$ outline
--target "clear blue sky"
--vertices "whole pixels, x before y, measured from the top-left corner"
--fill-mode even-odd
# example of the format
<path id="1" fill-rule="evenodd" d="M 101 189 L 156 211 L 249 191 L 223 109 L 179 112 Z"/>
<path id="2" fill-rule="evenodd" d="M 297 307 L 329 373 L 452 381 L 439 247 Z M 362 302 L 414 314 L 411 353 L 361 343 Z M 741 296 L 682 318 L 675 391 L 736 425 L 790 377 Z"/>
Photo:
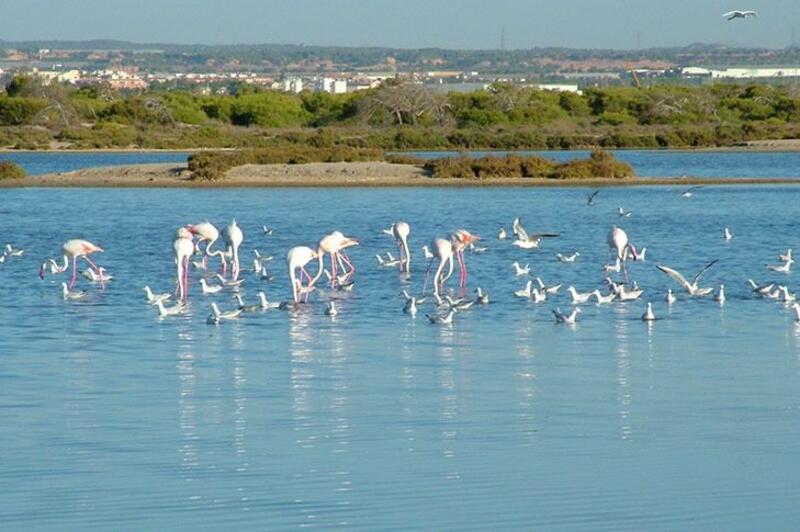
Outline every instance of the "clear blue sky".
<path id="1" fill-rule="evenodd" d="M 240 0 L 20 0 L 2 3 L 0 38 L 5 40 L 114 38 L 139 42 L 204 43 L 298 43 L 328 45 L 411 47 L 498 48 L 501 30 L 505 26 L 506 46 L 517 48 L 547 46 L 635 48 L 638 33 L 643 47 L 686 44 L 698 42 L 754 46 L 783 47 L 791 42 L 793 26 L 800 41 L 800 0 Z M 719 14 L 732 9 L 758 9 L 760 18 L 725 22 Z"/>

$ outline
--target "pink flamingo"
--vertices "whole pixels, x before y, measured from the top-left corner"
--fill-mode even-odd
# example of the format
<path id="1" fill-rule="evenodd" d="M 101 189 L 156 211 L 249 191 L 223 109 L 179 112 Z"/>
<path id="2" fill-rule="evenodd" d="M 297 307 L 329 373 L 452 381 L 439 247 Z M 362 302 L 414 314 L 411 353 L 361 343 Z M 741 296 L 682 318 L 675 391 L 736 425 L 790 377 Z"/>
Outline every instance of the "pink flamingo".
<path id="1" fill-rule="evenodd" d="M 356 270 L 345 251 L 344 250 L 349 247 L 359 245 L 358 240 L 344 235 L 339 231 L 334 232 L 322 238 L 318 245 L 318 252 L 320 263 L 324 254 L 329 254 L 331 263 L 331 287 L 335 286 L 338 281 L 337 266 L 340 266 L 344 273 L 345 279 L 348 280 L 352 277 Z M 322 266 L 314 279 L 315 283 L 322 273 Z"/>
<path id="2" fill-rule="evenodd" d="M 410 227 L 408 223 L 404 222 L 397 222 L 392 225 L 391 231 L 395 239 L 396 239 L 399 250 L 400 264 L 399 262 L 400 272 L 410 273 L 411 254 L 408 244 L 408 237 L 410 233 Z"/>
<path id="3" fill-rule="evenodd" d="M 203 253 L 203 265 L 207 270 L 208 257 L 219 256 L 221 260 L 221 264 L 224 276 L 227 272 L 227 262 L 224 258 L 224 252 L 221 250 L 210 251 L 212 247 L 219 238 L 219 231 L 215 226 L 206 220 L 200 223 L 186 226 L 189 232 L 199 237 L 197 244 L 198 248 L 202 242 L 206 242 Z"/>
<path id="4" fill-rule="evenodd" d="M 238 251 L 239 247 L 243 241 L 244 237 L 241 230 L 234 219 L 225 229 L 224 235 L 227 246 L 232 255 L 232 264 L 231 268 L 232 272 L 232 280 L 238 280 L 240 269 Z"/>
<path id="5" fill-rule="evenodd" d="M 61 273 L 67 270 L 69 266 L 69 260 L 72 259 L 72 268 L 73 272 L 68 287 L 70 290 L 74 285 L 77 278 L 77 260 L 82 257 L 87 262 L 94 272 L 99 274 L 100 270 L 89 257 L 92 253 L 105 251 L 102 248 L 86 240 L 78 239 L 67 240 L 62 246 L 63 258 L 63 264 L 59 266 L 53 258 L 49 259 L 42 264 L 39 270 L 39 275 L 43 280 L 48 264 L 52 273 Z M 102 274 L 101 277 L 101 285 L 104 289 L 104 282 Z"/>
<path id="6" fill-rule="evenodd" d="M 433 250 L 433 256 L 428 265 L 423 290 L 423 295 L 427 288 L 428 279 L 432 264 L 434 259 L 438 260 L 438 264 L 433 281 L 433 292 L 437 299 L 439 298 L 439 291 L 452 274 L 453 270 L 453 246 L 450 240 L 438 238 L 432 242 L 430 246 Z M 449 267 L 448 275 L 443 275 L 443 270 L 446 263 Z"/>
<path id="7" fill-rule="evenodd" d="M 177 238 L 173 241 L 173 246 L 177 268 L 177 286 L 176 291 L 181 301 L 185 301 L 188 296 L 188 286 L 189 282 L 188 275 L 190 259 L 194 251 L 193 235 L 185 226 L 178 229 Z"/>
<path id="8" fill-rule="evenodd" d="M 628 253 L 630 247 L 628 236 L 624 230 L 614 225 L 611 230 L 607 238 L 609 250 L 616 250 L 616 257 L 622 262 L 625 281 L 627 284 L 627 269 L 626 265 Z"/>
<path id="9" fill-rule="evenodd" d="M 463 289 L 466 285 L 468 274 L 464 254 L 464 250 L 471 244 L 481 239 L 480 237 L 472 234 L 468 231 L 464 229 L 457 229 L 451 236 L 452 247 L 459 264 L 460 274 L 460 279 L 459 286 Z"/>
<path id="10" fill-rule="evenodd" d="M 289 250 L 286 256 L 286 262 L 288 267 L 289 277 L 293 292 L 293 299 L 294 303 L 299 303 L 301 294 L 305 291 L 305 302 L 308 302 L 309 294 L 315 282 L 319 277 L 319 273 L 313 279 L 304 267 L 314 259 L 318 259 L 320 272 L 322 271 L 322 254 L 306 246 L 298 246 Z M 308 282 L 307 288 L 303 289 L 303 281 L 304 277 Z M 300 270 L 300 277 L 299 280 L 295 271 Z"/>

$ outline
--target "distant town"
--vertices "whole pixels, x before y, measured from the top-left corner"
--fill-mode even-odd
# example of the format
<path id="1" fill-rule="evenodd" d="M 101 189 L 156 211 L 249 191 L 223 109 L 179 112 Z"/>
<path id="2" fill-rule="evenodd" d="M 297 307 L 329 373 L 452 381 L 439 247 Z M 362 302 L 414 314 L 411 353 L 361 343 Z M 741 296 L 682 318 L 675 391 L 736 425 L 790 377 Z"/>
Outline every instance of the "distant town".
<path id="1" fill-rule="evenodd" d="M 307 90 L 341 94 L 377 87 L 384 79 L 400 77 L 418 82 L 440 92 L 467 92 L 501 82 L 561 91 L 580 92 L 584 87 L 663 84 L 704 84 L 719 81 L 756 80 L 767 83 L 792 83 L 800 78 L 800 48 L 790 47 L 782 50 L 734 49 L 711 45 L 695 45 L 690 47 L 623 51 L 554 49 L 461 51 L 432 49 L 416 50 L 295 46 L 291 45 L 221 46 L 143 45 L 111 41 L 11 43 L 0 41 L 0 81 L 5 82 L 20 74 L 77 86 L 104 85 L 122 91 L 135 91 L 156 88 L 188 88 L 203 94 L 224 94 L 243 84 L 296 93 Z"/>

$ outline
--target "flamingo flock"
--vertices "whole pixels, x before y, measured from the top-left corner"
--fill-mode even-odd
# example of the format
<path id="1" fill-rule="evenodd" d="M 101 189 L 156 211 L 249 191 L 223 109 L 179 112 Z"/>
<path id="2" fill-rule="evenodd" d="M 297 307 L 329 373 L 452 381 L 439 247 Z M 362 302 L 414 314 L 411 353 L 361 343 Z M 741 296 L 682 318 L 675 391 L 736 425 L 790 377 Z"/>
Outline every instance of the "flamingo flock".
<path id="1" fill-rule="evenodd" d="M 247 314 L 276 309 L 296 311 L 312 303 L 313 294 L 324 306 L 324 314 L 333 319 L 342 312 L 335 302 L 337 293 L 354 291 L 357 268 L 348 251 L 361 245 L 360 239 L 336 230 L 321 236 L 314 245 L 300 245 L 290 248 L 284 257 L 292 298 L 283 302 L 269 300 L 263 290 L 258 292 L 258 301 L 247 304 L 239 290 L 250 277 L 241 275 L 240 250 L 246 236 L 234 219 L 221 230 L 207 220 L 178 227 L 173 242 L 174 290 L 158 293 L 144 285 L 146 302 L 155 307 L 160 318 L 183 315 L 188 308 L 192 270 L 200 270 L 198 291 L 201 297 L 211 297 L 233 292 L 234 307 L 223 310 L 217 301 L 211 301 L 207 323 L 216 325 L 239 319 Z M 609 263 L 597 266 L 604 279 L 603 290 L 595 285 L 585 292 L 570 284 L 561 296 L 562 283 L 547 284 L 535 274 L 529 257 L 544 257 L 545 240 L 558 238 L 560 234 L 547 232 L 529 233 L 518 216 L 512 221 L 510 232 L 501 226 L 497 233 L 498 244 L 515 247 L 520 258 L 510 265 L 509 278 L 524 278 L 524 285 L 509 295 L 536 305 L 566 297 L 571 308 L 565 312 L 555 306 L 553 313 L 556 323 L 574 326 L 581 320 L 581 306 L 593 303 L 600 306 L 638 301 L 647 291 L 634 280 L 629 264 L 646 262 L 646 247 L 637 248 L 621 226 L 611 225 L 606 238 Z M 452 325 L 458 321 L 458 314 L 490 303 L 489 294 L 480 285 L 469 291 L 468 255 L 486 252 L 490 248 L 476 246 L 482 238 L 466 228 L 456 228 L 449 235 L 435 237 L 421 248 L 426 264 L 421 296 L 414 296 L 404 289 L 402 312 L 414 318 L 424 305 L 432 305 L 432 310 L 424 314 L 433 325 Z M 39 268 L 40 278 L 70 272 L 69 280 L 61 284 L 63 301 L 80 301 L 90 296 L 89 291 L 76 289 L 79 261 L 88 265 L 82 276 L 104 289 L 115 277 L 93 259 L 105 249 L 86 239 L 70 239 L 63 243 L 60 256 L 44 259 Z M 382 232 L 394 240 L 398 255 L 396 259 L 389 251 L 375 254 L 380 269 L 397 271 L 406 283 L 410 282 L 412 269 L 411 223 L 398 220 Z M 656 263 L 653 268 L 663 273 L 685 292 L 688 299 L 711 297 L 721 306 L 726 305 L 725 285 L 701 286 L 701 278 L 721 260 L 713 259 L 705 263 L 693 277 L 686 277 L 674 267 Z M 800 305 L 786 284 L 760 284 L 749 278 L 748 283 L 754 297 L 778 301 L 793 309 L 800 324 Z M 250 271 L 259 282 L 270 282 L 275 278 L 266 265 L 274 259 L 255 250 Z M 792 249 L 777 255 L 778 262 L 764 265 L 769 272 L 789 275 L 794 261 Z M 564 268 L 583 260 L 580 252 L 549 254 Z M 648 298 L 641 320 L 650 323 L 658 320 L 652 298 Z M 24 250 L 7 244 L 3 250 L 2 261 L 23 256 Z M 670 287 L 662 298 L 668 308 L 678 304 L 678 299 Z M 727 227 L 721 232 L 724 242 L 730 244 L 734 235 Z M 458 263 L 458 281 L 447 287 Z M 270 237 L 275 230 L 264 226 L 263 237 Z M 504 243 L 510 234 L 514 236 L 510 244 Z"/>

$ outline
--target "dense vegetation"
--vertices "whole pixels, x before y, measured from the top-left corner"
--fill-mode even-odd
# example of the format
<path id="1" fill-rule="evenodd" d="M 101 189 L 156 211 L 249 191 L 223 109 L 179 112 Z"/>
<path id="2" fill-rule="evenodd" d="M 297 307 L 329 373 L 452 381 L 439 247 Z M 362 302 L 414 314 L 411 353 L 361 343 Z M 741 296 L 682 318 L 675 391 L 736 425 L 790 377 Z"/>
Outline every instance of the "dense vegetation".
<path id="1" fill-rule="evenodd" d="M 608 178 L 626 178 L 635 176 L 633 168 L 626 163 L 619 161 L 612 155 L 599 149 L 593 151 L 588 159 L 578 159 L 562 163 L 544 157 L 529 155 L 488 156 L 479 158 L 461 157 L 448 157 L 428 161 L 407 155 L 386 154 L 383 150 L 338 146 L 289 145 L 275 147 L 225 151 L 204 151 L 193 154 L 189 157 L 188 166 L 194 180 L 217 180 L 224 179 L 228 171 L 235 167 L 251 164 L 299 164 L 317 162 L 385 161 L 397 164 L 413 164 L 423 167 L 432 178 L 479 178 L 512 177 L 565 179 Z"/>
<path id="2" fill-rule="evenodd" d="M 65 148 L 249 148 L 293 144 L 398 150 L 419 149 L 563 149 L 583 147 L 699 147 L 730 146 L 747 140 L 800 138 L 800 92 L 795 87 L 783 86 L 722 84 L 703 87 L 659 86 L 641 89 L 623 87 L 586 89 L 583 95 L 551 92 L 503 84 L 467 93 L 438 94 L 411 82 L 393 81 L 377 89 L 342 95 L 307 92 L 292 94 L 243 86 L 231 94 L 204 94 L 181 91 L 153 91 L 124 95 L 103 87 L 77 89 L 57 84 L 43 85 L 30 78 L 15 78 L 0 95 L 0 146 L 30 149 L 50 147 L 52 143 Z"/>
<path id="3" fill-rule="evenodd" d="M 25 177 L 26 173 L 24 169 L 17 164 L 11 161 L 4 161 L 0 160 L 0 180 L 13 179 L 20 179 Z"/>

